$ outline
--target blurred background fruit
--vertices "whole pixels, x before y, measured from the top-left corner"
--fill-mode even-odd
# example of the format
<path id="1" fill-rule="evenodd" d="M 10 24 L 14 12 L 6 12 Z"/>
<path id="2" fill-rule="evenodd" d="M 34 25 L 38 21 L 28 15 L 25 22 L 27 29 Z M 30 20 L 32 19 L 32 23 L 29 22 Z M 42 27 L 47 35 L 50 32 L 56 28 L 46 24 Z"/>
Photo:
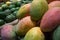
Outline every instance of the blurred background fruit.
<path id="1" fill-rule="evenodd" d="M 13 29 L 14 26 L 8 24 L 4 24 L 6 25 L 3 25 L 3 27 L 1 31 L 1 36 L 2 40 L 16 40 L 16 35 L 14 31 L 14 27 Z"/>

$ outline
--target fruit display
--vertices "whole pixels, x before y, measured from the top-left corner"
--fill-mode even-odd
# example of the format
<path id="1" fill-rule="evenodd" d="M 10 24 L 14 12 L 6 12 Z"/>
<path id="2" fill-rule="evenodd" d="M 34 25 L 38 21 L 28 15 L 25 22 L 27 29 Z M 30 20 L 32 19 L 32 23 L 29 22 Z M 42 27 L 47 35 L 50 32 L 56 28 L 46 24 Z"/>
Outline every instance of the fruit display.
<path id="1" fill-rule="evenodd" d="M 60 40 L 60 0 L 13 0 L 9 1 L 0 3 L 0 40 Z"/>
<path id="2" fill-rule="evenodd" d="M 15 20 L 18 18 L 16 17 L 17 12 L 20 9 L 21 5 L 26 4 L 26 2 L 24 0 L 23 1 L 21 0 L 21 1 L 17 1 L 17 2 L 10 2 L 10 1 L 7 1 L 6 3 L 2 3 L 1 7 L 0 7 L 0 19 L 2 19 L 5 23 L 9 23 Z M 30 6 L 30 4 L 25 5 L 28 7 L 26 11 L 27 11 L 27 13 L 30 13 L 27 10 L 29 10 L 29 6 Z M 18 16 L 20 14 L 21 11 L 19 11 Z M 29 2 L 28 0 L 27 2 Z M 30 1 L 31 2 L 31 1 Z M 28 6 L 29 5 L 29 6 Z M 23 8 L 22 8 L 23 9 Z M 25 8 L 26 9 L 26 8 Z M 23 13 L 22 13 L 23 14 Z M 20 17 L 20 16 L 19 16 Z"/>

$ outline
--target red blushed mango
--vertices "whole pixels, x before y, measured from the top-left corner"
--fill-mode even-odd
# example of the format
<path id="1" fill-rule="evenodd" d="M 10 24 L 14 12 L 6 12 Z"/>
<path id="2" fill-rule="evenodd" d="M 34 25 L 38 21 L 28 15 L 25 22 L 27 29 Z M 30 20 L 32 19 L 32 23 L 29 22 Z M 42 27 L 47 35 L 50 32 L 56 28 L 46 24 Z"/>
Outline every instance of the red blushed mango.
<path id="1" fill-rule="evenodd" d="M 49 8 L 50 9 L 56 7 L 60 7 L 60 1 L 54 1 L 48 4 Z"/>
<path id="2" fill-rule="evenodd" d="M 49 32 L 53 30 L 55 27 L 56 29 L 56 26 L 60 24 L 60 7 L 56 7 L 52 9 L 51 9 L 46 12 L 42 18 L 40 25 L 41 30 L 44 32 Z"/>
<path id="3" fill-rule="evenodd" d="M 55 0 L 53 0 L 45 0 L 49 3 L 53 1 Z"/>
<path id="4" fill-rule="evenodd" d="M 60 1 L 60 0 L 45 0 L 49 3 L 53 1 Z"/>
<path id="5" fill-rule="evenodd" d="M 29 16 L 30 10 L 31 3 L 23 5 L 22 5 L 18 11 L 17 15 L 16 15 L 18 19 L 22 19 L 24 17 Z"/>
<path id="6" fill-rule="evenodd" d="M 13 29 L 13 26 L 8 24 L 6 24 L 2 26 L 1 32 L 1 36 L 2 40 L 15 40 L 16 36 L 16 35 Z"/>
<path id="7" fill-rule="evenodd" d="M 16 33 L 20 36 L 24 36 L 27 32 L 28 30 L 34 27 L 35 27 L 35 23 L 32 21 L 30 16 L 26 16 L 28 17 L 24 17 L 23 19 L 19 20 L 19 21 L 16 27 Z"/>

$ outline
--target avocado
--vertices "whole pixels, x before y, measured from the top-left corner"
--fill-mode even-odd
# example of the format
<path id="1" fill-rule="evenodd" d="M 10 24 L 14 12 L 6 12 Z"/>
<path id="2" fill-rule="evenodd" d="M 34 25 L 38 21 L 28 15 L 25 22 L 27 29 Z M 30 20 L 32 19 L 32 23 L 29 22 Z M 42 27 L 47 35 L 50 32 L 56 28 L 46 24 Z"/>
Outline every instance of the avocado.
<path id="1" fill-rule="evenodd" d="M 4 20 L 0 19 L 0 25 L 1 27 L 4 23 L 5 24 Z"/>
<path id="2" fill-rule="evenodd" d="M 17 12 L 18 11 L 14 11 L 13 14 L 14 15 L 16 16 Z"/>
<path id="3" fill-rule="evenodd" d="M 3 12 L 0 12 L 0 19 L 4 19 L 6 16 L 7 15 Z"/>
<path id="4" fill-rule="evenodd" d="M 6 4 L 4 4 L 0 7 L 2 7 L 3 11 L 9 8 L 8 7 Z"/>
<path id="5" fill-rule="evenodd" d="M 17 2 L 16 6 L 19 7 L 20 7 L 22 3 L 21 2 Z"/>
<path id="6" fill-rule="evenodd" d="M 16 7 L 16 10 L 19 10 L 20 7 Z"/>
<path id="7" fill-rule="evenodd" d="M 12 5 L 9 6 L 9 9 L 13 8 L 17 7 L 16 6 L 12 4 Z"/>
<path id="8" fill-rule="evenodd" d="M 0 12 L 3 10 L 1 6 L 0 8 Z"/>
<path id="9" fill-rule="evenodd" d="M 7 15 L 11 14 L 11 10 L 7 9 L 3 12 Z"/>
<path id="10" fill-rule="evenodd" d="M 15 9 L 17 8 L 14 8 L 10 9 L 12 13 L 17 10 Z"/>
<path id="11" fill-rule="evenodd" d="M 6 15 L 5 21 L 8 23 L 13 21 L 17 18 L 12 14 L 11 14 L 7 16 Z"/>

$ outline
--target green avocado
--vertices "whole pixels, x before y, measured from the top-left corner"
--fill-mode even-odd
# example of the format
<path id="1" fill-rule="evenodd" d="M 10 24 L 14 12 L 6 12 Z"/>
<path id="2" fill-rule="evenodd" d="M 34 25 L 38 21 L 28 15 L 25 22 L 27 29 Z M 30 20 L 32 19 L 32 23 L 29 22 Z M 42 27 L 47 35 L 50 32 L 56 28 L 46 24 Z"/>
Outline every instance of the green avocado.
<path id="1" fill-rule="evenodd" d="M 2 7 L 3 11 L 9 8 L 8 7 L 6 4 L 4 4 L 0 7 Z"/>
<path id="2" fill-rule="evenodd" d="M 3 9 L 1 8 L 3 7 L 0 7 L 0 11 L 1 13 Z"/>
<path id="3" fill-rule="evenodd" d="M 16 6 L 19 7 L 20 7 L 22 3 L 21 2 L 17 2 Z"/>
<path id="4" fill-rule="evenodd" d="M 17 8 L 14 8 L 10 9 L 12 13 L 17 10 L 15 9 Z"/>
<path id="5" fill-rule="evenodd" d="M 16 5 L 18 3 L 16 2 L 12 2 L 11 5 Z"/>
<path id="6" fill-rule="evenodd" d="M 5 12 L 3 11 L 4 12 L 0 12 L 0 19 L 4 19 L 6 16 Z"/>
<path id="7" fill-rule="evenodd" d="M 17 12 L 18 11 L 14 11 L 13 14 L 14 15 L 16 16 Z"/>
<path id="8" fill-rule="evenodd" d="M 16 7 L 16 10 L 19 10 L 20 7 Z"/>
<path id="9" fill-rule="evenodd" d="M 17 7 L 16 6 L 12 4 L 12 5 L 9 6 L 9 9 L 13 8 Z"/>
<path id="10" fill-rule="evenodd" d="M 25 5 L 26 4 L 27 4 L 31 2 L 32 1 L 23 1 Z"/>
<path id="11" fill-rule="evenodd" d="M 8 23 L 13 21 L 17 18 L 12 14 L 11 14 L 7 16 L 6 15 L 5 21 Z"/>
<path id="12" fill-rule="evenodd" d="M 0 25 L 1 27 L 4 23 L 5 24 L 4 20 L 0 19 Z"/>
<path id="13" fill-rule="evenodd" d="M 7 15 L 11 14 L 11 10 L 7 9 L 3 12 Z"/>

